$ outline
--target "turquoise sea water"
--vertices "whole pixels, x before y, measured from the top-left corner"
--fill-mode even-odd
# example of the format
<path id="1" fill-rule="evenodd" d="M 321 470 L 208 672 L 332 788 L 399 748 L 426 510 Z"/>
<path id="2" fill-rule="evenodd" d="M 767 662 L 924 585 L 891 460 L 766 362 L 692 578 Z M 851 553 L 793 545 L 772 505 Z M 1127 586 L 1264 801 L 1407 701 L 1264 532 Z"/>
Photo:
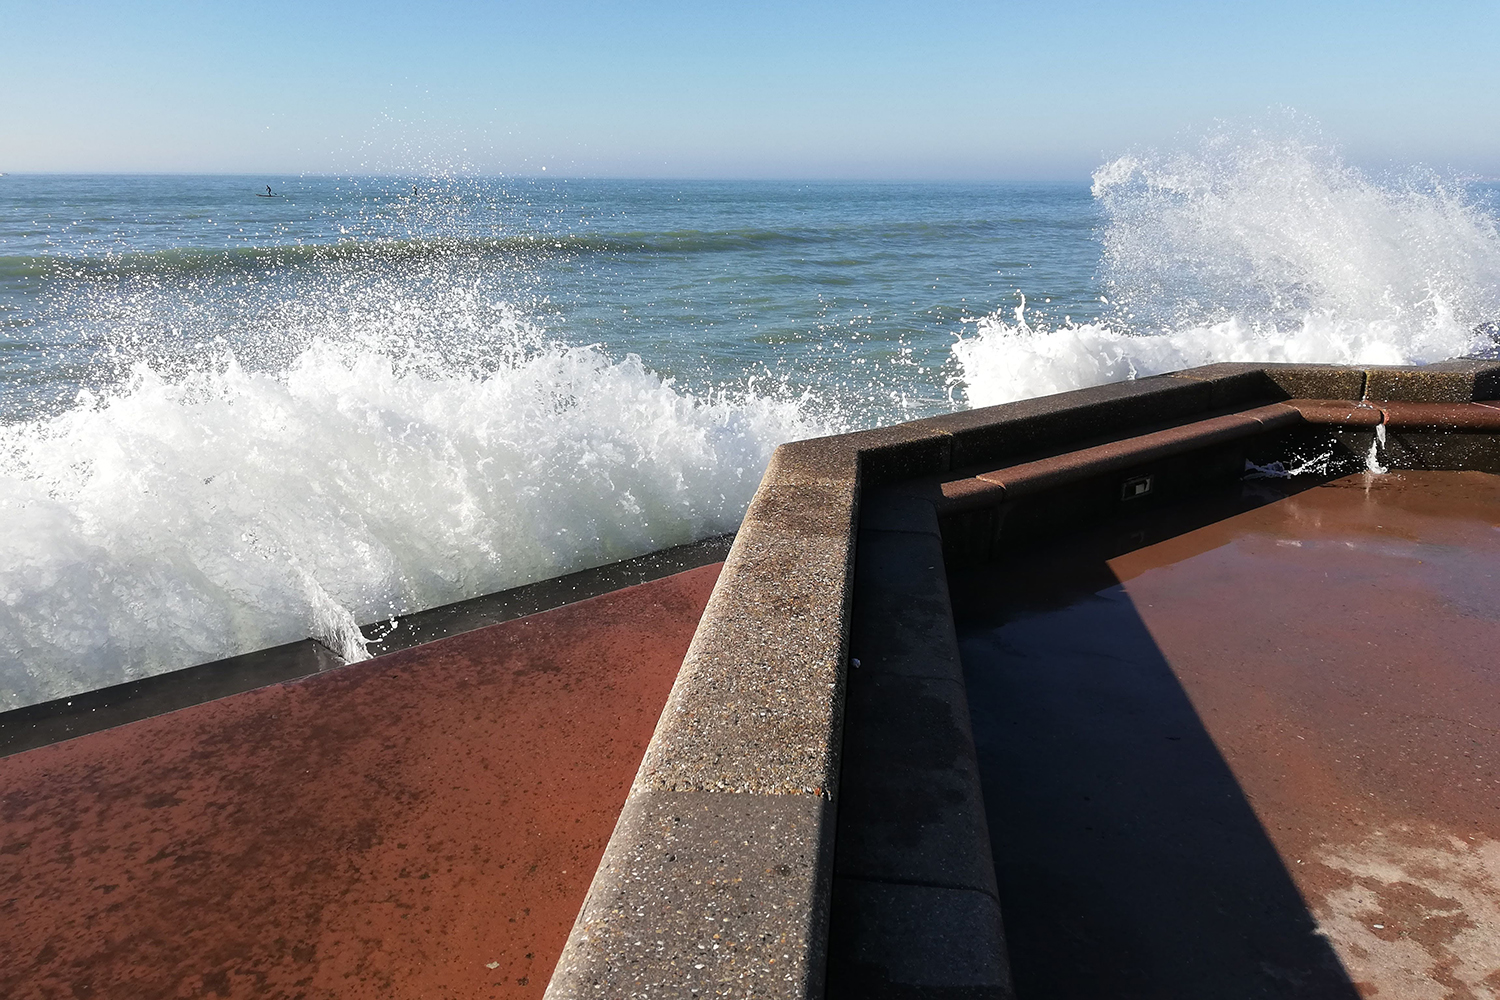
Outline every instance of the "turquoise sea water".
<path id="1" fill-rule="evenodd" d="M 1488 323 L 1500 316 L 1500 248 L 1493 187 L 1414 174 L 1374 179 L 1299 141 L 1253 136 L 1215 138 L 1194 149 L 1104 162 L 1090 184 L 1046 186 L 580 181 L 446 177 L 0 177 L 0 710 L 314 634 L 350 658 L 363 653 L 357 625 L 733 529 L 778 442 L 1224 359 L 1416 363 L 1495 349 Z"/>

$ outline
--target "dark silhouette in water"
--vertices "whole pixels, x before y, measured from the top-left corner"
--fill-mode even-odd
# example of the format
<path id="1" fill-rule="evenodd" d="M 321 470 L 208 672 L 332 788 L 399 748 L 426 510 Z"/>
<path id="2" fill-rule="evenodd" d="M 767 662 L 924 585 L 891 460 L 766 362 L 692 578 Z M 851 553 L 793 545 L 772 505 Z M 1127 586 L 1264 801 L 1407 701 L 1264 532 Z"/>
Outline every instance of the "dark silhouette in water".
<path id="1" fill-rule="evenodd" d="M 257 192 L 257 197 L 276 197 L 275 193 L 274 193 L 268 184 L 266 187 L 266 193 L 262 194 Z"/>

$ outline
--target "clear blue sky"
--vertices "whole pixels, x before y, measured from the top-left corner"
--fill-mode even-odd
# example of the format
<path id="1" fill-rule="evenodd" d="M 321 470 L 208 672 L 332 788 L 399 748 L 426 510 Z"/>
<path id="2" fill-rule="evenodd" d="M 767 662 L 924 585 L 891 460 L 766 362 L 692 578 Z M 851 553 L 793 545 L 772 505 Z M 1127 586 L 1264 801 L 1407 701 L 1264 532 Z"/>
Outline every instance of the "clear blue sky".
<path id="1" fill-rule="evenodd" d="M 1082 179 L 1105 157 L 1133 147 L 1173 145 L 1185 131 L 1289 106 L 1314 121 L 1359 164 L 1414 162 L 1490 175 L 1500 174 L 1500 2 L 1082 3 L 617 3 L 552 0 L 544 3 L 96 2 L 0 0 L 0 171 L 272 172 L 453 169 L 574 176 Z"/>

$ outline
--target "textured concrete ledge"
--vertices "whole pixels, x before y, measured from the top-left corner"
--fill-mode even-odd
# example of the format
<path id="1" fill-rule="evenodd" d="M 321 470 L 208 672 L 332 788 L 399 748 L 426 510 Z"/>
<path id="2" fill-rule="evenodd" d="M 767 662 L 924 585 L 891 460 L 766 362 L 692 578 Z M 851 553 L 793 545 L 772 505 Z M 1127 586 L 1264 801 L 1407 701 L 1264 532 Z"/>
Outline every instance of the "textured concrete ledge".
<path id="1" fill-rule="evenodd" d="M 1288 400 L 1329 401 L 1349 414 L 1337 427 L 1358 423 L 1372 409 L 1392 420 L 1421 412 L 1422 428 L 1459 430 L 1450 411 L 1405 409 L 1395 404 L 1468 404 L 1500 395 L 1500 363 L 1461 360 L 1417 369 L 1292 365 L 1224 364 L 783 446 L 772 459 L 702 620 L 548 992 L 549 997 L 820 997 L 823 992 L 840 764 L 857 527 L 864 489 L 926 478 L 933 496 L 910 496 L 912 503 L 992 505 L 1025 479 L 1023 463 L 1056 460 L 1028 470 L 1036 489 L 1056 487 L 1063 476 L 1089 475 L 1147 460 L 1186 461 L 1224 441 L 1307 424 L 1316 407 L 1287 405 Z M 967 962 L 962 920 L 952 928 L 930 927 L 933 947 Z M 903 531 L 900 505 L 884 507 L 866 528 Z M 1057 456 L 1081 446 L 1099 449 L 1083 464 Z M 886 892 L 886 888 L 850 879 L 849 893 Z M 986 467 L 1012 476 L 976 478 Z M 1465 421 L 1491 419 L 1465 407 Z M 955 905 L 978 905 L 965 895 Z"/>
<path id="2" fill-rule="evenodd" d="M 820 988 L 826 903 L 818 887 L 827 880 L 832 838 L 831 808 L 825 798 L 806 796 L 650 791 L 634 793 L 617 826 L 546 995 L 609 998 L 670 996 L 805 996 Z"/>
<path id="3" fill-rule="evenodd" d="M 1459 359 L 1419 367 L 1307 365 L 1243 363 L 1219 363 L 1173 373 L 1172 377 L 1208 382 L 1233 391 L 1268 392 L 1280 398 L 1431 403 L 1437 402 L 1460 403 L 1500 398 L 1500 362 L 1474 359 Z"/>
<path id="4" fill-rule="evenodd" d="M 1080 449 L 1049 458 L 1022 463 L 974 477 L 980 481 L 1001 487 L 1007 497 L 1014 499 L 1097 475 L 1124 470 L 1130 467 L 1290 426 L 1301 421 L 1301 414 L 1290 405 L 1274 404 L 1237 413 L 1206 419 L 1105 444 Z"/>
<path id="5" fill-rule="evenodd" d="M 1284 404 L 1298 413 L 1306 423 L 1350 427 L 1373 427 L 1383 424 L 1391 428 L 1437 428 L 1460 432 L 1492 432 L 1500 429 L 1500 405 L 1492 402 L 1430 402 L 1307 400 L 1293 399 Z"/>

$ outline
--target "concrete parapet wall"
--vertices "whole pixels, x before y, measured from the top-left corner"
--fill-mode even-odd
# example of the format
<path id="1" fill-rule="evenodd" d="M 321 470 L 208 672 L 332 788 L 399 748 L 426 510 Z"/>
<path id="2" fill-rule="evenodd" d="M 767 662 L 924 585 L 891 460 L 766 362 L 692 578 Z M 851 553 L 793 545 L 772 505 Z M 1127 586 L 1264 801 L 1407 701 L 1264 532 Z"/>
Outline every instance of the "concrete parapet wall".
<path id="1" fill-rule="evenodd" d="M 1224 364 L 927 419 L 891 427 L 785 445 L 776 452 L 745 518 L 549 988 L 548 997 L 821 997 L 824 990 L 828 913 L 833 874 L 857 537 L 866 491 L 895 484 L 864 528 L 900 532 L 907 517 L 978 516 L 944 523 L 943 551 L 950 554 L 963 524 L 978 525 L 975 546 L 987 552 L 1008 505 L 1073 489 L 1078 506 L 1061 505 L 1059 517 L 1119 498 L 1119 477 L 1155 464 L 1188 481 L 1211 452 L 1229 460 L 1210 464 L 1216 475 L 1239 475 L 1244 445 L 1313 426 L 1370 433 L 1377 424 L 1413 429 L 1413 461 L 1469 462 L 1433 434 L 1490 438 L 1500 427 L 1500 408 L 1480 404 L 1500 395 L 1500 363 L 1463 360 L 1419 368 Z"/>

